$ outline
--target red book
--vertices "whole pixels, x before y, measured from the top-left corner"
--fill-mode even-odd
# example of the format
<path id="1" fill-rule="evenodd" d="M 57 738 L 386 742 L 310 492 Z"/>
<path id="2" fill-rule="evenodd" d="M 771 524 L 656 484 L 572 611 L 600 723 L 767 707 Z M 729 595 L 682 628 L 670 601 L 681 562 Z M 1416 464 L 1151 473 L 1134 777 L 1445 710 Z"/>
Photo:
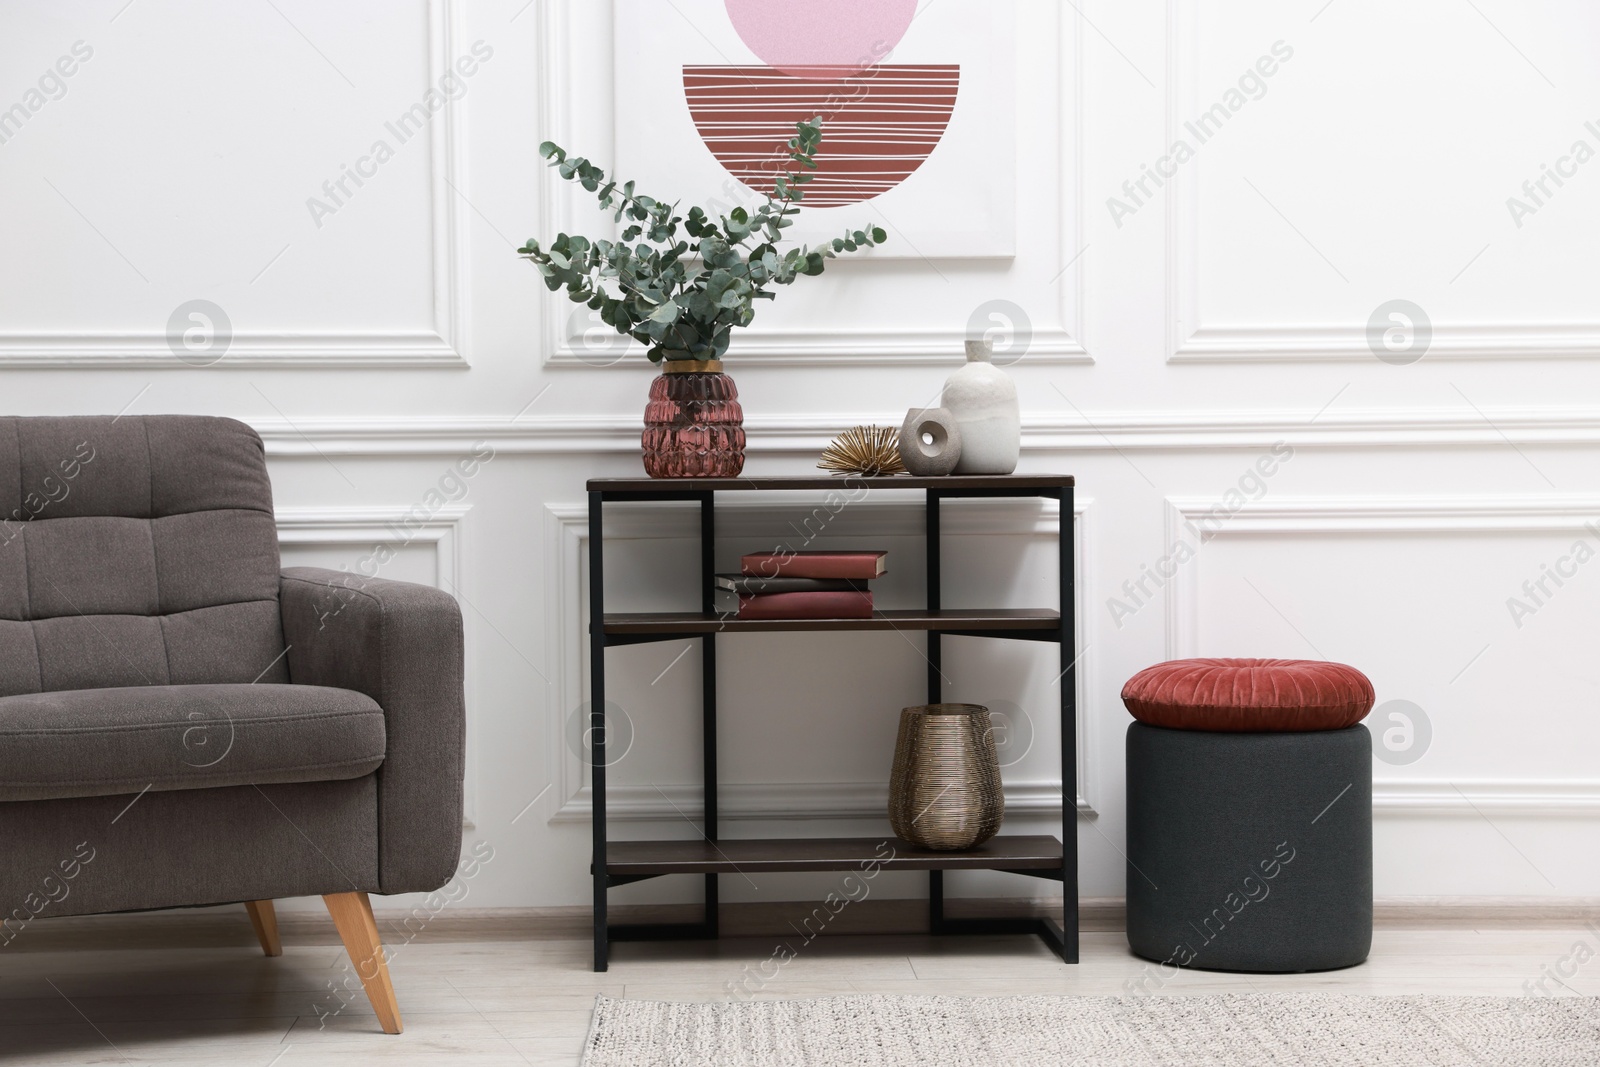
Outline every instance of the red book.
<path id="1" fill-rule="evenodd" d="M 873 601 L 871 593 L 862 591 L 814 591 L 740 596 L 739 601 L 738 619 L 862 619 L 871 617 Z"/>
<path id="2" fill-rule="evenodd" d="M 747 554 L 741 558 L 743 575 L 769 577 L 790 577 L 832 579 L 873 579 L 886 573 L 886 551 L 812 551 L 795 553 L 783 552 L 770 552 Z"/>

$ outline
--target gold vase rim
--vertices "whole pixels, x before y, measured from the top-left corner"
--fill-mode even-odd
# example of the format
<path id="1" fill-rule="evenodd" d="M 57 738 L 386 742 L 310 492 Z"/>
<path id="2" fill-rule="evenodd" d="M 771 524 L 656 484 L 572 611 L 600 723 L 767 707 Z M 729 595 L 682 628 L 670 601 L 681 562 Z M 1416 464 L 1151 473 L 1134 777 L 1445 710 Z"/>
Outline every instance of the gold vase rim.
<path id="1" fill-rule="evenodd" d="M 722 362 L 716 358 L 709 360 L 664 360 L 662 364 L 662 373 L 669 374 L 708 373 L 720 373 L 723 369 Z"/>
<path id="2" fill-rule="evenodd" d="M 988 706 L 966 703 L 937 703 L 905 707 L 902 711 L 927 715 L 966 715 L 990 712 Z"/>

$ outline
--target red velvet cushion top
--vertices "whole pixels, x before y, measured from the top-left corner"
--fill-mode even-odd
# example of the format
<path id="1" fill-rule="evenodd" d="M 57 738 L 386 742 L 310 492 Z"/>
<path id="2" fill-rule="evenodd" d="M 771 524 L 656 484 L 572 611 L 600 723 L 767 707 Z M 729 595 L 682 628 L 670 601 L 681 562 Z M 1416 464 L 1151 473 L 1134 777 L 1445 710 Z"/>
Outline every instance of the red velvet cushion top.
<path id="1" fill-rule="evenodd" d="M 1310 731 L 1342 729 L 1360 722 L 1371 709 L 1376 695 L 1370 681 L 1354 667 L 1332 662 L 1301 660 L 1206 658 L 1165 662 L 1142 670 L 1127 682 L 1120 695 L 1129 711 L 1141 723 L 1168 728 L 1213 731 Z"/>

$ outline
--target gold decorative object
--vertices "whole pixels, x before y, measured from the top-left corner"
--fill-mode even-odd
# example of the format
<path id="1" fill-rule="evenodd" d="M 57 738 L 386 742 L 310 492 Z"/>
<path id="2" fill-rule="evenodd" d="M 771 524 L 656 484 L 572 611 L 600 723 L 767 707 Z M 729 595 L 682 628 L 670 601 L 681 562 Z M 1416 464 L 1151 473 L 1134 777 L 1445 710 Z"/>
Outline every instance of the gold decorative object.
<path id="1" fill-rule="evenodd" d="M 817 466 L 837 474 L 855 474 L 867 476 L 884 476 L 904 474 L 906 470 L 899 452 L 899 430 L 893 427 L 857 426 L 840 435 L 825 449 Z"/>
<path id="2" fill-rule="evenodd" d="M 963 850 L 973 848 L 996 835 L 1004 818 L 1004 797 L 989 708 L 980 705 L 948 703 L 909 707 L 902 710 L 890 786 L 889 815 L 894 832 L 908 843 L 933 850 Z"/>

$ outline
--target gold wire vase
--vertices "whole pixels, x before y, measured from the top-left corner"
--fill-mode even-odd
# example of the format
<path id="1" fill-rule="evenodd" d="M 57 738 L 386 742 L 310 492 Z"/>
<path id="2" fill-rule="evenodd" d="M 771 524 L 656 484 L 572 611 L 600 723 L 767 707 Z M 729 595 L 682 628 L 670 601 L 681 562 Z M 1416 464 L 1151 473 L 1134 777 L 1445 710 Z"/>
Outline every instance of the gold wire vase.
<path id="1" fill-rule="evenodd" d="M 1004 817 L 1003 791 L 989 708 L 980 705 L 945 703 L 910 707 L 902 709 L 890 785 L 889 816 L 895 834 L 910 844 L 933 850 L 961 850 L 973 848 L 997 834 Z"/>

